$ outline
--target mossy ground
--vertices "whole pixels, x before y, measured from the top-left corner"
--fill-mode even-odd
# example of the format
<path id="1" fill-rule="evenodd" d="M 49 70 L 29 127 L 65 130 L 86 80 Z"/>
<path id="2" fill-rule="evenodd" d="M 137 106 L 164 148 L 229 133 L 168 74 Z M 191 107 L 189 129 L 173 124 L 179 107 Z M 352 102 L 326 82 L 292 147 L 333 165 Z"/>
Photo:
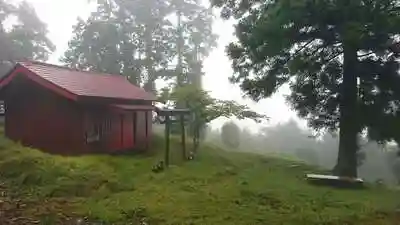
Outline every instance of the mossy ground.
<path id="1" fill-rule="evenodd" d="M 76 224 L 77 219 L 84 218 L 94 224 L 144 224 L 143 220 L 150 224 L 211 224 L 244 225 L 267 224 L 342 225 L 346 224 L 361 225 L 391 225 L 400 224 L 400 217 L 396 218 L 395 209 L 400 202 L 399 191 L 371 186 L 364 190 L 339 190 L 331 188 L 310 186 L 304 180 L 304 174 L 308 172 L 316 172 L 317 169 L 286 159 L 225 151 L 217 148 L 203 145 L 194 161 L 179 161 L 180 149 L 177 139 L 172 141 L 171 153 L 173 165 L 167 170 L 161 173 L 153 173 L 150 168 L 162 158 L 163 143 L 161 138 L 156 138 L 150 153 L 143 155 L 124 155 L 116 156 L 98 155 L 75 157 L 66 157 L 50 155 L 36 150 L 23 147 L 0 136 L 0 163 L 1 199 L 0 210 L 2 214 L 0 224 L 12 224 L 11 218 L 18 224 L 40 223 L 45 224 Z"/>

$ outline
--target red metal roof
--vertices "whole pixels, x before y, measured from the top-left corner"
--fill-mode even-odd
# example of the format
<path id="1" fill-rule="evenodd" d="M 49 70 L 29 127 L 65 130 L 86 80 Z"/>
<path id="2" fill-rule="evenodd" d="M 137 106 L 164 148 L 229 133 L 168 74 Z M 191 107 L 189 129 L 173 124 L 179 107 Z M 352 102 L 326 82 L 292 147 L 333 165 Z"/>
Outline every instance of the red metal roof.
<path id="1" fill-rule="evenodd" d="M 140 100 L 145 100 L 152 101 L 156 100 L 155 96 L 132 84 L 123 76 L 81 71 L 55 65 L 39 62 L 34 62 L 30 61 L 28 62 L 20 62 L 19 64 L 30 71 L 34 74 L 59 87 L 75 95 L 80 96 L 100 97 L 121 99 Z"/>

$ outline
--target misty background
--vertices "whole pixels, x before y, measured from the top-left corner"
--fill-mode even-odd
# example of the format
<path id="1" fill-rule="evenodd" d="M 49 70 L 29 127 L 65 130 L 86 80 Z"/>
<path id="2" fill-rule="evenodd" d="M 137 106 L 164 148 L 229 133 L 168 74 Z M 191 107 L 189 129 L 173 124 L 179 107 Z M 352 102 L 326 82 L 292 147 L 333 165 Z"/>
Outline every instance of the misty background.
<path id="1" fill-rule="evenodd" d="M 220 128 L 215 128 L 209 127 L 205 137 L 205 141 L 219 146 L 223 148 L 238 151 L 262 154 L 270 154 L 287 157 L 314 165 L 324 169 L 330 170 L 335 166 L 338 152 L 339 138 L 329 133 L 326 133 L 319 137 L 315 137 L 312 132 L 302 129 L 295 120 L 290 120 L 286 122 L 272 126 L 267 126 L 263 127 L 257 132 L 248 128 L 242 128 L 236 124 L 238 121 L 232 120 L 227 122 Z M 360 149 L 358 155 L 358 168 L 359 176 L 369 182 L 375 182 L 384 183 L 388 185 L 397 185 L 400 181 L 400 160 L 397 156 L 397 146 L 393 145 L 380 145 L 375 142 L 368 142 L 366 139 L 360 138 Z"/>
<path id="2" fill-rule="evenodd" d="M 234 29 L 232 21 L 224 21 L 219 18 L 218 11 L 214 11 L 213 32 L 218 36 L 217 45 L 203 61 L 203 67 L 204 75 L 202 81 L 202 87 L 209 92 L 212 97 L 224 100 L 234 100 L 239 103 L 248 105 L 254 111 L 265 114 L 271 118 L 268 122 L 257 124 L 250 120 L 238 120 L 230 118 L 220 118 L 212 122 L 208 127 L 204 140 L 211 143 L 219 145 L 226 149 L 264 154 L 270 153 L 287 155 L 327 169 L 332 169 L 336 162 L 339 142 L 337 138 L 327 133 L 316 139 L 311 131 L 307 129 L 306 122 L 298 118 L 285 102 L 284 97 L 288 92 L 288 88 L 284 87 L 271 98 L 256 102 L 243 97 L 239 87 L 230 83 L 228 79 L 232 73 L 231 64 L 225 52 L 225 46 L 234 40 Z M 47 62 L 55 64 L 60 64 L 59 60 L 68 47 L 68 43 L 73 35 L 73 28 L 78 18 L 87 19 L 97 6 L 84 0 L 27 0 L 33 6 L 38 16 L 47 26 L 49 32 L 47 36 L 57 48 L 50 56 Z M 396 146 L 381 146 L 376 143 L 361 139 L 361 148 L 359 156 L 359 176 L 371 182 L 381 180 L 388 184 L 397 184 L 400 180 L 400 161 L 396 156 Z M 162 81 L 156 81 L 157 89 L 162 88 L 166 84 Z M 11 18 L 5 22 L 5 26 L 11 26 L 15 21 Z M 223 136 L 224 124 L 231 124 L 228 130 Z M 226 143 L 226 139 L 236 141 L 233 143 Z M 9 2 L 17 3 L 21 0 L 10 0 Z M 208 6 L 208 0 L 204 0 L 203 4 Z"/>

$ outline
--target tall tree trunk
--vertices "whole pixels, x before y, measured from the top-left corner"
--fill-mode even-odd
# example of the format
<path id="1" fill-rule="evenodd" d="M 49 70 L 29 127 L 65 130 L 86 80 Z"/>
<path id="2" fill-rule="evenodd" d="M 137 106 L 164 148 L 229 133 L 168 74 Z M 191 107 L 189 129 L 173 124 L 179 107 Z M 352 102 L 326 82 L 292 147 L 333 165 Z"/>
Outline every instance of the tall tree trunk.
<path id="1" fill-rule="evenodd" d="M 193 62 L 194 64 L 191 69 L 192 69 L 191 74 L 191 84 L 193 84 L 196 88 L 201 89 L 202 87 L 202 82 L 201 65 L 200 61 L 198 57 L 198 45 L 196 44 L 195 43 L 193 57 Z"/>
<path id="2" fill-rule="evenodd" d="M 151 26 L 147 25 L 145 27 L 145 35 L 144 33 L 145 39 L 145 48 L 146 56 L 145 63 L 147 74 L 147 79 L 145 84 L 144 85 L 144 89 L 148 92 L 155 93 L 156 91 L 155 84 L 156 76 L 153 63 L 152 54 L 153 56 L 152 48 L 153 42 L 151 34 L 152 32 Z"/>
<path id="3" fill-rule="evenodd" d="M 183 50 L 183 39 L 182 35 L 183 35 L 182 31 L 181 16 L 182 16 L 181 13 L 180 9 L 178 9 L 177 14 L 177 20 L 178 18 L 177 24 L 178 35 L 177 52 L 178 56 L 177 69 L 177 86 L 180 87 L 184 85 L 184 77 L 182 64 Z"/>
<path id="4" fill-rule="evenodd" d="M 334 173 L 339 176 L 357 177 L 357 158 L 358 142 L 357 105 L 358 91 L 357 84 L 357 67 L 358 61 L 357 54 L 357 50 L 352 44 L 348 45 L 344 44 L 343 73 L 343 82 L 341 86 L 340 113 L 340 135 L 339 150 L 337 164 L 334 169 Z"/>

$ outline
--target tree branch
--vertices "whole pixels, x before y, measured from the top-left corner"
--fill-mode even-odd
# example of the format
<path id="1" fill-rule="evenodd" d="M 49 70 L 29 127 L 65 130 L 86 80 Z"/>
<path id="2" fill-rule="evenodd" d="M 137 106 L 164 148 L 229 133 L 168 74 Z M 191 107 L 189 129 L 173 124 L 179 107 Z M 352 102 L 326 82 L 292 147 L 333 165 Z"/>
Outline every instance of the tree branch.
<path id="1" fill-rule="evenodd" d="M 301 47 L 299 48 L 301 49 L 296 50 L 294 54 L 293 52 L 293 55 L 290 55 L 293 57 L 289 57 L 281 64 L 283 65 L 287 64 L 289 61 L 296 57 L 297 53 L 298 54 L 313 42 L 316 39 L 312 39 L 309 41 Z"/>
<path id="2" fill-rule="evenodd" d="M 376 53 L 372 52 L 369 52 L 371 53 L 368 53 L 356 56 L 359 58 L 364 57 L 365 57 Z"/>
<path id="3" fill-rule="evenodd" d="M 311 39 L 310 41 L 305 44 L 292 55 L 295 56 L 303 50 L 308 46 L 314 41 L 317 39 Z"/>
<path id="4" fill-rule="evenodd" d="M 329 59 L 325 61 L 325 64 L 330 62 L 331 61 L 344 53 L 345 52 L 341 51 L 338 53 L 333 55 L 332 57 L 328 58 Z"/>

